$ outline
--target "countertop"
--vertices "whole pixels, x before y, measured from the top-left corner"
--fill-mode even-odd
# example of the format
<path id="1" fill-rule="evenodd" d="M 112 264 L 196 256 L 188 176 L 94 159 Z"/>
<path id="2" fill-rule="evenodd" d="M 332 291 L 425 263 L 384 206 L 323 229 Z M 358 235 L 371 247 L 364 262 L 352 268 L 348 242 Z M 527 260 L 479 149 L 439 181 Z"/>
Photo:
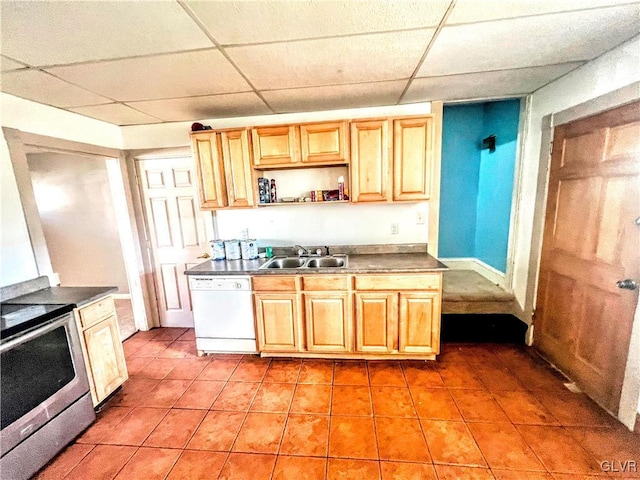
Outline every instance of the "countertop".
<path id="1" fill-rule="evenodd" d="M 183 272 L 187 275 L 275 275 L 320 274 L 348 274 L 371 273 L 416 273 L 448 270 L 447 266 L 428 253 L 382 253 L 378 254 L 349 254 L 348 267 L 334 268 L 308 268 L 286 269 L 258 269 L 270 259 L 242 260 L 208 260 Z"/>
<path id="2" fill-rule="evenodd" d="M 49 287 L 16 297 L 4 300 L 3 303 L 10 304 L 57 304 L 61 305 L 72 304 L 79 307 L 101 298 L 117 291 L 117 287 Z"/>

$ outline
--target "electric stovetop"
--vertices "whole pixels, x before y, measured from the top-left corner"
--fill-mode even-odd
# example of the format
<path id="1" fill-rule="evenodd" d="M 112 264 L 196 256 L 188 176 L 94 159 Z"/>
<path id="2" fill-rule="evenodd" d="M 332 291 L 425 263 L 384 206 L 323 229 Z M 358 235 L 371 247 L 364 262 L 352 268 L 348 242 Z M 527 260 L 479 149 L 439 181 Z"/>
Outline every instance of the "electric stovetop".
<path id="1" fill-rule="evenodd" d="M 63 305 L 57 304 L 22 304 L 0 303 L 0 339 L 5 339 L 24 332 L 74 310 L 75 305 L 71 304 Z"/>

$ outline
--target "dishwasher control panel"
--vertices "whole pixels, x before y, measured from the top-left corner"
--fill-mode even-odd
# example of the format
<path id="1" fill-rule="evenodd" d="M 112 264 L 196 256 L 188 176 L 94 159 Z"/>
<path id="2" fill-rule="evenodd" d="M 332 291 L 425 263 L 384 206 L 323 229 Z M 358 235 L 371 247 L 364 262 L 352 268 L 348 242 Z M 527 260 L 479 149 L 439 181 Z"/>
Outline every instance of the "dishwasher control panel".
<path id="1" fill-rule="evenodd" d="M 189 276 L 189 286 L 192 291 L 197 290 L 224 291 L 251 291 L 251 282 L 250 277 L 246 276 L 223 277 L 221 276 Z"/>

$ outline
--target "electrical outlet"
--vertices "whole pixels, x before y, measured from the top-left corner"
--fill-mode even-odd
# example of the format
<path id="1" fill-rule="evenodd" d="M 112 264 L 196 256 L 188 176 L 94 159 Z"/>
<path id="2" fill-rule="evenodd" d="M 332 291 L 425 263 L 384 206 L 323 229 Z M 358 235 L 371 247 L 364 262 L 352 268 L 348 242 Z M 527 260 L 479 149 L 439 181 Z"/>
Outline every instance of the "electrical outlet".
<path id="1" fill-rule="evenodd" d="M 419 211 L 417 212 L 416 213 L 416 224 L 419 225 L 424 224 L 425 222 L 425 216 L 424 212 L 420 211 Z"/>
<path id="2" fill-rule="evenodd" d="M 391 234 L 398 234 L 399 232 L 399 227 L 398 223 L 391 223 Z"/>

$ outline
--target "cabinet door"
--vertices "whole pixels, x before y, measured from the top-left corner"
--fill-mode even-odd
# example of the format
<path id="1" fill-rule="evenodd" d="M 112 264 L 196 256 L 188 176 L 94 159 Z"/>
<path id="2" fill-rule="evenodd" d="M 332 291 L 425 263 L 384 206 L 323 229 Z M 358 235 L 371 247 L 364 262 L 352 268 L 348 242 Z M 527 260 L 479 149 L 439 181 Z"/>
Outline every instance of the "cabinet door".
<path id="1" fill-rule="evenodd" d="M 399 351 L 405 353 L 439 353 L 440 319 L 440 292 L 421 292 L 419 293 L 400 293 L 399 328 Z"/>
<path id="2" fill-rule="evenodd" d="M 192 150 L 196 163 L 199 187 L 200 201 L 200 207 L 203 209 L 210 209 L 223 207 L 227 206 L 227 196 L 224 175 L 223 176 L 220 136 L 212 132 L 192 134 Z"/>
<path id="3" fill-rule="evenodd" d="M 299 318 L 299 296 L 295 294 L 275 293 L 270 294 L 254 293 L 258 344 L 259 351 L 273 352 L 294 351 L 300 351 L 302 346 L 300 339 Z"/>
<path id="4" fill-rule="evenodd" d="M 356 351 L 360 352 L 383 353 L 390 352 L 398 349 L 398 334 L 397 330 L 398 314 L 398 294 L 394 293 L 378 292 L 374 293 L 355 293 L 355 309 Z"/>
<path id="5" fill-rule="evenodd" d="M 377 121 L 351 122 L 351 194 L 350 201 L 355 202 L 386 201 L 391 200 L 389 155 L 389 123 L 386 119 Z"/>
<path id="6" fill-rule="evenodd" d="M 404 201 L 429 200 L 432 175 L 434 136 L 433 130 L 434 126 L 433 116 L 409 119 L 399 119 L 394 121 L 394 131 L 393 146 L 394 156 L 393 189 L 393 201 Z"/>
<path id="7" fill-rule="evenodd" d="M 300 125 L 301 143 L 301 154 L 303 163 L 347 163 L 349 158 L 347 122 L 335 122 L 329 123 Z"/>
<path id="8" fill-rule="evenodd" d="M 228 200 L 229 207 L 247 207 L 255 205 L 252 173 L 250 165 L 251 159 L 248 130 L 242 129 L 243 130 L 227 131 L 221 133 L 222 148 Z"/>
<path id="9" fill-rule="evenodd" d="M 293 126 L 282 126 L 278 127 L 270 127 L 252 128 L 253 149 L 254 155 L 253 160 L 256 167 L 275 165 L 284 166 L 297 163 L 300 157 L 299 138 L 297 127 Z"/>
<path id="10" fill-rule="evenodd" d="M 111 316 L 87 329 L 83 332 L 91 375 L 95 392 L 94 404 L 100 403 L 128 378 L 124 354 L 115 316 Z"/>
<path id="11" fill-rule="evenodd" d="M 304 293 L 307 342 L 307 350 L 315 352 L 347 352 L 351 350 L 350 331 L 350 320 L 349 295 L 345 293 Z"/>

